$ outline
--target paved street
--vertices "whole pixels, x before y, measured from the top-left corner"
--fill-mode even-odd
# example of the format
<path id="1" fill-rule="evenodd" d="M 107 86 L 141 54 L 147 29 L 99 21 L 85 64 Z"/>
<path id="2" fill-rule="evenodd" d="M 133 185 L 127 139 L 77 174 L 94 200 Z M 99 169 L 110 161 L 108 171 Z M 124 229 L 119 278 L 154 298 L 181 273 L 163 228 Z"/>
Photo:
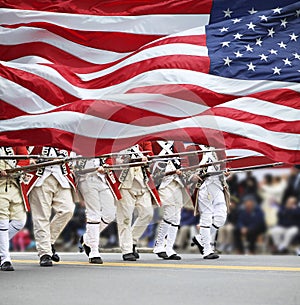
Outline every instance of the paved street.
<path id="1" fill-rule="evenodd" d="M 48 305 L 57 304 L 61 305 L 70 304 L 79 305 L 100 304 L 109 305 L 113 304 L 132 305 L 165 304 L 204 305 L 254 305 L 300 305 L 300 256 L 266 256 L 260 255 L 254 256 L 222 255 L 219 260 L 207 261 L 202 259 L 196 254 L 183 254 L 181 261 L 167 261 L 158 259 L 151 253 L 142 253 L 139 262 L 122 262 L 120 253 L 104 253 L 102 257 L 104 261 L 104 265 L 92 265 L 87 263 L 87 258 L 84 253 L 61 253 L 62 261 L 51 268 L 45 268 L 39 267 L 36 253 L 12 253 L 15 272 L 0 272 L 1 298 L 0 305 L 31 305 L 35 304 Z"/>

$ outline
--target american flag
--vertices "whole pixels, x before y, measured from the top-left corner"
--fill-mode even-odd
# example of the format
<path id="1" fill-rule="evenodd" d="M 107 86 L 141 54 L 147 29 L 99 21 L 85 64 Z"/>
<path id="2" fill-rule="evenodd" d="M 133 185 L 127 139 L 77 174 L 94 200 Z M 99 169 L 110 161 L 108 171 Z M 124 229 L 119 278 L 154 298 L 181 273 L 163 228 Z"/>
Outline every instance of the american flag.
<path id="1" fill-rule="evenodd" d="M 0 58 L 1 62 L 0 79 L 0 145 L 48 145 L 66 148 L 84 154 L 100 154 L 119 150 L 146 139 L 163 138 L 256 151 L 275 161 L 300 163 L 299 85 L 300 55 L 300 2 L 286 0 L 276 1 L 171 0 L 78 1 L 26 1 L 4 0 L 0 10 Z"/>

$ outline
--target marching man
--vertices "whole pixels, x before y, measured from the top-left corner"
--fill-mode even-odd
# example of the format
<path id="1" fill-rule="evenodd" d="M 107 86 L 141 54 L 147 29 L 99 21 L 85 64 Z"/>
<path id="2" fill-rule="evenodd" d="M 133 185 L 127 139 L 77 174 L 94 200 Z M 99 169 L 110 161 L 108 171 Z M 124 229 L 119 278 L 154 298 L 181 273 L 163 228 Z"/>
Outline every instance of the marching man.
<path id="1" fill-rule="evenodd" d="M 40 266 L 44 267 L 53 266 L 52 261 L 58 262 L 60 258 L 56 252 L 54 246 L 55 242 L 71 218 L 75 208 L 72 191 L 75 191 L 75 184 L 68 164 L 40 167 L 30 178 L 27 185 L 32 214 L 33 228 L 37 251 L 40 258 Z M 34 147 L 31 153 L 48 157 L 68 157 L 68 151 L 50 147 Z M 55 212 L 52 218 L 52 212 Z"/>
<path id="2" fill-rule="evenodd" d="M 29 208 L 27 199 L 22 192 L 22 189 L 18 180 L 8 175 L 6 171 L 19 166 L 24 166 L 29 164 L 29 160 L 22 160 L 18 161 L 14 159 L 4 160 L 0 159 L 0 249 L 1 271 L 14 271 L 11 261 L 9 250 L 9 242 L 13 237 L 17 233 L 23 228 L 26 222 L 26 212 Z M 0 147 L 0 156 L 28 155 L 27 148 L 23 146 L 21 147 Z"/>
<path id="3" fill-rule="evenodd" d="M 105 162 L 100 158 L 96 158 L 77 161 L 77 167 L 79 170 L 77 176 L 77 182 L 78 190 L 84 201 L 86 209 L 86 233 L 81 237 L 80 241 L 85 251 L 89 258 L 89 262 L 93 264 L 103 264 L 99 251 L 99 246 L 100 234 L 108 225 L 111 222 L 115 219 L 116 211 L 115 200 L 121 199 L 121 195 L 116 182 L 116 178 L 112 171 L 105 171 L 103 164 L 112 164 L 111 158 L 108 158 Z M 80 169 L 83 172 L 88 169 L 95 169 L 95 170 L 84 174 L 80 174 Z"/>
<path id="4" fill-rule="evenodd" d="M 224 177 L 230 174 L 225 172 L 224 174 L 217 176 L 208 176 L 202 181 L 199 175 L 192 175 L 191 179 L 201 185 L 196 190 L 197 193 L 195 197 L 196 202 L 195 207 L 200 214 L 200 234 L 195 235 L 192 242 L 197 246 L 204 259 L 216 259 L 220 257 L 214 252 L 215 240 L 216 242 L 217 234 L 219 228 L 224 225 L 227 217 L 227 205 L 230 203 L 228 187 Z M 199 149 L 208 151 L 203 154 L 200 164 L 212 163 L 224 158 L 221 157 L 221 153 L 219 154 L 220 158 L 218 157 L 216 152 L 209 152 L 209 150 L 213 150 L 213 147 L 204 146 L 203 144 L 198 146 L 191 146 L 186 149 L 189 150 L 195 150 Z M 206 167 L 206 171 L 208 174 L 221 170 L 223 166 L 219 165 L 213 165 Z M 223 151 L 222 155 L 225 155 Z"/>
<path id="5" fill-rule="evenodd" d="M 135 261 L 139 258 L 139 254 L 136 249 L 137 242 L 144 232 L 145 231 L 153 216 L 152 200 L 158 204 L 161 203 L 153 181 L 147 168 L 140 166 L 138 167 L 129 167 L 121 171 L 118 179 L 120 184 L 119 187 L 122 198 L 117 203 L 117 221 L 119 237 L 119 241 L 122 253 L 123 260 L 128 261 Z M 146 151 L 148 155 L 153 155 L 151 142 L 146 141 L 129 148 L 125 151 L 131 153 L 132 158 L 142 158 L 146 163 L 147 159 L 142 153 Z M 133 213 L 136 208 L 138 215 L 133 224 L 132 223 Z"/>
<path id="6" fill-rule="evenodd" d="M 181 172 L 180 170 L 181 166 L 187 166 L 188 161 L 184 158 L 181 159 L 177 158 L 170 158 L 165 165 L 164 168 L 155 168 L 160 164 L 158 160 L 153 169 L 153 175 L 156 176 L 156 171 L 165 173 L 166 172 L 176 171 L 175 174 L 163 177 L 161 181 L 156 181 L 157 186 L 162 204 L 163 214 L 163 218 L 159 226 L 155 246 L 153 252 L 159 256 L 160 258 L 172 260 L 180 260 L 181 258 L 174 250 L 173 248 L 180 222 L 181 212 L 182 206 L 183 208 L 185 187 L 181 177 Z M 179 141 L 154 141 L 152 144 L 154 154 L 162 157 L 179 152 L 184 152 L 185 148 L 183 143 Z M 158 173 L 159 176 L 162 173 Z"/>

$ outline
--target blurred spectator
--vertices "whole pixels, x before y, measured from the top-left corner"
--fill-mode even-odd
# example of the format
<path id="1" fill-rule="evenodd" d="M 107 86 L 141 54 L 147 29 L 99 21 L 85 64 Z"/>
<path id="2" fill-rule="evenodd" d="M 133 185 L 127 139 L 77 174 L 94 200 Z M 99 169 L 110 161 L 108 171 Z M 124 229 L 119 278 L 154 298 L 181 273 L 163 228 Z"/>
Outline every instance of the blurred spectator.
<path id="1" fill-rule="evenodd" d="M 234 228 L 236 227 L 238 219 L 239 205 L 239 200 L 236 196 L 231 196 L 231 204 L 228 213 L 226 222 L 224 226 L 219 229 L 218 236 L 218 244 L 217 249 L 221 252 L 231 253 L 233 251 L 234 245 Z"/>
<path id="2" fill-rule="evenodd" d="M 270 174 L 266 174 L 261 184 L 260 183 L 259 193 L 262 199 L 261 207 L 264 213 L 267 227 L 270 228 L 277 224 L 277 215 L 282 199 L 283 194 L 287 184 L 285 179 L 278 176 L 274 177 Z"/>
<path id="3" fill-rule="evenodd" d="M 237 251 L 241 254 L 245 254 L 245 249 L 244 242 L 246 241 L 248 244 L 248 249 L 250 254 L 255 254 L 258 236 L 265 232 L 266 228 L 263 212 L 253 196 L 245 196 L 242 207 L 239 209 L 236 228 L 234 229 L 235 244 Z"/>
<path id="4" fill-rule="evenodd" d="M 240 182 L 239 191 L 239 197 L 242 198 L 248 196 L 253 196 L 257 204 L 260 204 L 261 202 L 261 198 L 258 193 L 258 183 L 256 177 L 254 177 L 251 171 L 250 172 L 246 172 L 246 178 L 244 179 Z"/>
<path id="5" fill-rule="evenodd" d="M 300 165 L 296 165 L 291 169 L 291 173 L 288 180 L 287 186 L 282 199 L 282 204 L 284 205 L 288 197 L 292 196 L 296 197 L 298 202 L 300 201 Z"/>
<path id="6" fill-rule="evenodd" d="M 236 174 L 232 173 L 227 179 L 227 183 L 229 187 L 231 196 L 237 197 L 237 199 L 240 195 L 240 184 L 238 180 L 238 176 Z"/>
<path id="7" fill-rule="evenodd" d="M 261 198 L 258 193 L 258 183 L 256 177 L 254 177 L 251 171 L 247 171 L 249 172 L 246 172 L 246 178 L 240 182 L 240 186 L 239 189 L 240 191 L 239 195 L 242 199 L 245 197 L 250 195 L 250 196 L 254 197 L 255 200 L 257 204 L 260 204 L 261 202 Z"/>
<path id="8" fill-rule="evenodd" d="M 273 252 L 275 254 L 284 254 L 288 253 L 288 249 L 290 245 L 299 232 L 300 220 L 300 209 L 297 205 L 297 197 L 289 197 L 286 202 L 285 206 L 282 206 L 278 213 L 278 224 L 270 230 L 270 235 L 272 239 L 275 248 Z"/>
<path id="9" fill-rule="evenodd" d="M 190 208 L 183 207 L 181 211 L 180 229 L 179 229 L 175 245 L 176 249 L 184 249 L 191 245 L 192 239 L 196 234 L 199 234 L 197 226 L 198 226 L 199 222 L 199 215 L 195 216 L 194 213 L 194 209 Z"/>
<path id="10" fill-rule="evenodd" d="M 12 245 L 13 251 L 25 251 L 29 245 L 30 245 L 32 240 L 31 241 L 30 231 L 26 228 L 24 228 L 18 232 L 12 239 L 11 243 Z"/>

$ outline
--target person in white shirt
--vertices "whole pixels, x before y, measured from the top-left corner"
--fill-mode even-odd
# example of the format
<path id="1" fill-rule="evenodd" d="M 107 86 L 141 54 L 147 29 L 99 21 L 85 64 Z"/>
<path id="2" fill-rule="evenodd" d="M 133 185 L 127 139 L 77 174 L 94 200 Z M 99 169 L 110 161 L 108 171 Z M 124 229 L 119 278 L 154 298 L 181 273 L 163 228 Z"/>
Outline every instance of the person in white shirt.
<path id="1" fill-rule="evenodd" d="M 159 195 L 161 199 L 163 212 L 163 216 L 159 226 L 154 248 L 153 251 L 158 257 L 171 260 L 180 260 L 181 258 L 174 249 L 174 245 L 179 227 L 181 215 L 181 210 L 184 203 L 185 187 L 181 178 L 181 174 L 180 170 L 181 166 L 188 166 L 187 158 L 173 158 L 168 160 L 164 172 L 170 172 L 175 171 L 175 174 L 163 177 L 161 181 L 157 182 L 160 185 L 157 185 Z M 165 156 L 176 153 L 186 151 L 183 142 L 179 141 L 153 141 L 152 143 L 153 153 L 156 155 Z M 155 177 L 156 164 L 154 164 L 153 171 Z"/>
<path id="2" fill-rule="evenodd" d="M 121 198 L 118 188 L 114 187 L 116 181 L 113 172 L 106 173 L 103 167 L 104 163 L 103 159 L 97 158 L 77 161 L 78 174 L 76 179 L 78 190 L 83 199 L 86 209 L 86 233 L 79 239 L 85 251 L 89 258 L 89 263 L 96 264 L 102 264 L 103 262 L 99 252 L 100 233 L 115 219 L 116 211 L 115 201 Z M 80 170 L 85 171 L 83 170 L 94 169 L 96 170 L 82 174 L 80 174 Z M 108 159 L 106 162 L 111 163 Z"/>
<path id="3" fill-rule="evenodd" d="M 199 252 L 203 255 L 203 259 L 218 259 L 219 255 L 214 252 L 217 235 L 219 228 L 224 225 L 227 217 L 227 206 L 229 202 L 228 198 L 229 194 L 227 190 L 228 188 L 225 178 L 230 173 L 225 171 L 224 174 L 214 176 L 210 176 L 201 181 L 197 196 L 195 197 L 197 201 L 196 207 L 200 214 L 200 234 L 195 235 L 192 240 L 195 245 L 199 248 Z M 198 147 L 191 146 L 191 150 L 199 149 L 207 152 L 203 154 L 200 164 L 204 165 L 208 163 L 216 162 L 221 159 L 225 159 L 225 152 L 219 152 L 219 156 L 216 152 L 209 151 L 215 148 L 203 145 L 199 145 Z M 217 165 L 211 165 L 206 167 L 206 173 L 213 173 L 225 169 L 223 164 L 219 164 Z M 194 179 L 198 180 L 198 175 L 193 175 Z"/>
<path id="4" fill-rule="evenodd" d="M 52 261 L 58 262 L 60 259 L 55 250 L 54 244 L 61 233 L 71 218 L 73 214 L 75 206 L 73 199 L 72 190 L 75 190 L 75 184 L 68 164 L 49 166 L 43 168 L 39 168 L 30 180 L 28 191 L 32 215 L 34 237 L 35 237 L 37 251 L 40 258 L 40 266 L 46 267 L 53 265 Z M 50 147 L 34 147 L 31 153 L 51 157 L 67 157 L 69 152 Z"/>

